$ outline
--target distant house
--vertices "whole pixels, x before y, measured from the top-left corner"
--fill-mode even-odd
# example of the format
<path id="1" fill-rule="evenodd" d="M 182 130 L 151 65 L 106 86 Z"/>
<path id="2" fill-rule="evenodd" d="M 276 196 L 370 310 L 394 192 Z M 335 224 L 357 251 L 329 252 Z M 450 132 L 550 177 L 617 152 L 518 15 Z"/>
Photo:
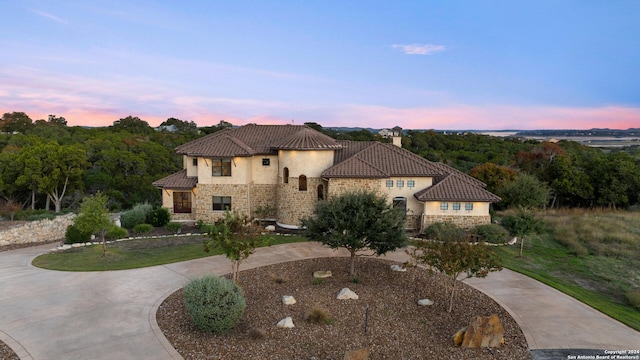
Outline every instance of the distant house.
<path id="1" fill-rule="evenodd" d="M 236 128 L 228 128 L 176 147 L 177 153 L 183 155 L 184 169 L 153 183 L 162 193 L 163 206 L 170 210 L 173 220 L 200 220 L 212 222 L 221 218 L 226 208 L 254 217 L 262 209 L 272 209 L 271 217 L 284 227 L 299 227 L 301 218 L 310 216 L 318 202 L 351 191 L 364 189 L 378 192 L 388 198 L 389 202 L 405 211 L 408 229 L 420 230 L 432 223 L 443 221 L 451 221 L 467 228 L 490 222 L 489 208 L 491 203 L 500 201 L 499 197 L 487 191 L 485 184 L 444 164 L 431 162 L 399 146 L 401 129 L 395 128 L 394 144 L 336 140 L 304 125 L 259 125 L 251 124 Z"/>

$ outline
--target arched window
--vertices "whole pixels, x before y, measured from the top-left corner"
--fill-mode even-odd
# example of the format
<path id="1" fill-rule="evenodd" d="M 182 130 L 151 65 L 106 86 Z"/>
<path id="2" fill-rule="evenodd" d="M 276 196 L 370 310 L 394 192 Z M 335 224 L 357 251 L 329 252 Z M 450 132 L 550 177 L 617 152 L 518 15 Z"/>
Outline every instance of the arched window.
<path id="1" fill-rule="evenodd" d="M 283 183 L 288 184 L 289 182 L 289 169 L 286 167 L 284 167 L 283 170 Z"/>
<path id="2" fill-rule="evenodd" d="M 403 197 L 394 197 L 393 200 L 393 207 L 395 208 L 399 208 L 402 212 L 402 213 L 406 215 L 407 207 L 407 198 Z"/>
<path id="3" fill-rule="evenodd" d="M 299 178 L 299 191 L 307 191 L 307 179 L 305 175 L 300 175 Z"/>
<path id="4" fill-rule="evenodd" d="M 318 200 L 324 200 L 324 188 L 323 184 L 319 184 L 317 188 L 317 196 Z"/>

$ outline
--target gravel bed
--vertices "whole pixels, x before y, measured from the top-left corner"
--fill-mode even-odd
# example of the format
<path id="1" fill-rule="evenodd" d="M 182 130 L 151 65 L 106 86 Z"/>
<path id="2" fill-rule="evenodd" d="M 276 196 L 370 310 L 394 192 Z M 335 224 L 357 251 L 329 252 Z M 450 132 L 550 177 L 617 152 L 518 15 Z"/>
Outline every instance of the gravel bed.
<path id="1" fill-rule="evenodd" d="M 433 275 L 421 268 L 410 268 L 405 272 L 393 272 L 388 268 L 393 262 L 372 258 L 357 258 L 358 282 L 353 282 L 348 275 L 348 258 L 319 258 L 278 264 L 240 272 L 240 281 L 247 299 L 247 308 L 239 325 L 228 334 L 216 335 L 202 332 L 193 326 L 185 309 L 181 289 L 172 294 L 161 304 L 156 315 L 158 323 L 165 336 L 185 359 L 272 359 L 343 360 L 345 351 L 366 348 L 370 350 L 370 360 L 383 359 L 532 359 L 524 335 L 512 317 L 489 297 L 465 284 L 459 282 L 454 307 L 451 313 L 446 312 L 447 298 L 444 291 L 442 275 Z M 505 346 L 495 349 L 464 349 L 453 345 L 452 337 L 455 332 L 468 324 L 471 317 L 498 314 L 505 329 Z M 330 324 L 313 324 L 305 321 L 305 313 L 315 305 L 324 308 L 332 319 Z M 359 294 L 360 300 L 336 300 L 337 293 L 345 286 Z M 318 270 L 331 270 L 334 275 L 320 284 L 315 283 L 312 274 Z M 291 315 L 296 326 L 291 329 L 277 328 L 275 323 Z M 293 305 L 282 305 L 283 295 L 292 295 L 298 302 Z M 424 307 L 417 305 L 417 299 L 428 298 L 434 301 L 435 305 Z M 369 309 L 368 330 L 364 333 L 365 311 L 368 304 Z M 255 339 L 250 335 L 257 332 L 263 333 L 263 338 Z"/>
<path id="2" fill-rule="evenodd" d="M 4 342 L 0 341 L 0 359 L 5 360 L 18 360 L 20 359 L 14 351 L 7 345 Z"/>

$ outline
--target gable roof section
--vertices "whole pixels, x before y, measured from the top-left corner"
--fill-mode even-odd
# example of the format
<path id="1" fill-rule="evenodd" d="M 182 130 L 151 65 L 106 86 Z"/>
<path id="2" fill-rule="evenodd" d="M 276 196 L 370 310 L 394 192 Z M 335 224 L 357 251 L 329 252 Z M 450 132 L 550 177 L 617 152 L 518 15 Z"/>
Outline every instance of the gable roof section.
<path id="1" fill-rule="evenodd" d="M 499 202 L 501 198 L 488 191 L 456 173 L 451 173 L 437 179 L 433 185 L 414 194 L 414 197 L 421 202 L 430 201 L 460 201 Z"/>
<path id="2" fill-rule="evenodd" d="M 207 157 L 233 157 L 238 156 L 243 157 L 264 154 L 276 154 L 278 149 L 291 150 L 310 150 L 337 149 L 342 147 L 337 141 L 330 137 L 304 125 L 262 125 L 250 124 L 236 128 L 228 128 L 208 135 L 177 147 L 176 152 L 183 155 Z"/>
<path id="3" fill-rule="evenodd" d="M 377 142 L 369 142 L 355 146 L 353 142 L 345 147 L 346 153 L 337 155 L 335 161 L 342 160 L 322 173 L 322 178 L 349 178 L 347 177 L 360 178 L 364 177 L 371 178 L 381 178 L 399 176 L 409 176 L 432 177 L 447 174 L 442 168 L 436 166 L 431 162 L 407 150 L 403 149 L 391 144 L 385 144 Z M 354 149 L 360 150 L 354 153 Z M 349 156 L 352 151 L 353 155 Z M 358 146 L 362 146 L 361 150 Z"/>
<path id="4" fill-rule="evenodd" d="M 196 187 L 197 181 L 197 177 L 187 177 L 187 170 L 183 169 L 178 172 L 156 181 L 152 183 L 153 186 L 162 189 L 175 189 L 179 190 L 186 189 L 190 190 Z"/>

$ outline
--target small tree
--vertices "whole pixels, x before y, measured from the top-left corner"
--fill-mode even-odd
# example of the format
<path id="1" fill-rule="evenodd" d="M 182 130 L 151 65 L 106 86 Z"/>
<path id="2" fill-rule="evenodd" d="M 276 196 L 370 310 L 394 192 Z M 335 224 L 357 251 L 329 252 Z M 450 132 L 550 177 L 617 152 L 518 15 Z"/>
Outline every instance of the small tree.
<path id="1" fill-rule="evenodd" d="M 22 205 L 14 200 L 10 198 L 3 202 L 1 206 L 0 205 L 0 210 L 4 216 L 4 214 L 10 215 L 9 216 L 11 221 L 13 221 L 17 212 L 22 209 Z"/>
<path id="2" fill-rule="evenodd" d="M 519 256 L 522 257 L 523 253 L 524 242 L 525 236 L 534 233 L 538 233 L 542 228 L 542 224 L 541 220 L 537 219 L 535 215 L 532 211 L 520 208 L 515 215 L 508 215 L 502 218 L 502 224 L 511 234 L 520 238 L 520 249 Z"/>
<path id="3" fill-rule="evenodd" d="M 204 242 L 205 251 L 209 252 L 211 248 L 220 248 L 225 255 L 232 263 L 232 280 L 237 283 L 239 279 L 239 268 L 242 262 L 255 252 L 255 248 L 269 244 L 270 238 L 262 236 L 260 227 L 246 220 L 247 219 L 236 212 L 232 212 L 226 211 L 225 218 L 218 222 L 210 233 L 211 239 Z"/>
<path id="4" fill-rule="evenodd" d="M 355 276 L 355 264 L 356 252 L 367 248 L 373 251 L 375 255 L 382 255 L 405 245 L 407 240 L 404 229 L 405 223 L 404 214 L 398 209 L 391 206 L 384 197 L 379 196 L 373 192 L 362 191 L 358 192 L 346 193 L 341 196 L 319 202 L 316 208 L 314 217 L 302 219 L 302 224 L 305 229 L 304 233 L 310 240 L 320 242 L 334 249 L 341 248 L 347 249 L 350 254 L 350 277 Z"/>
<path id="5" fill-rule="evenodd" d="M 84 198 L 80 207 L 79 214 L 74 220 L 74 224 L 79 231 L 94 234 L 99 234 L 103 245 L 103 256 L 106 256 L 106 246 L 105 233 L 113 224 L 109 216 L 107 205 L 109 200 L 107 196 L 99 192 L 97 194 Z"/>
<path id="6" fill-rule="evenodd" d="M 435 270 L 448 276 L 445 282 L 445 292 L 449 294 L 449 305 L 447 311 L 451 312 L 452 310 L 457 282 L 472 277 L 486 277 L 489 272 L 498 271 L 503 269 L 498 258 L 490 247 L 481 243 L 470 243 L 467 236 L 461 236 L 457 239 L 447 238 L 445 240 L 437 239 L 423 242 L 415 248 L 408 252 L 417 263 L 427 265 L 431 272 Z M 463 274 L 467 274 L 464 278 L 458 279 Z"/>

